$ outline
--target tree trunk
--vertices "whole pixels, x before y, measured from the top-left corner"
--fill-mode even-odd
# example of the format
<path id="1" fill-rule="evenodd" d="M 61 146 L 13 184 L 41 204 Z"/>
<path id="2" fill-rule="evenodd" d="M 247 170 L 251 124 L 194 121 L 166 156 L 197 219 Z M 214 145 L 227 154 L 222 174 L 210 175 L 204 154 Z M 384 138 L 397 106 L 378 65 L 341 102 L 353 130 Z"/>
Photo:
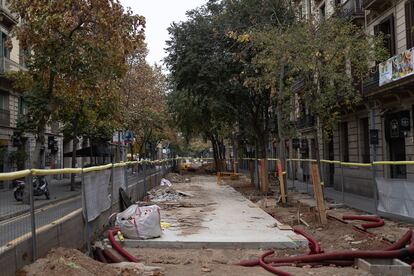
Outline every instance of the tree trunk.
<path id="1" fill-rule="evenodd" d="M 77 153 L 76 155 L 77 150 L 78 140 L 76 136 L 75 136 L 72 141 L 72 149 L 73 147 L 72 154 L 71 167 L 74 168 L 76 167 L 77 163 Z M 71 191 L 75 191 L 75 174 L 71 174 L 71 180 L 70 189 Z"/>
<path id="2" fill-rule="evenodd" d="M 77 164 L 77 155 L 78 137 L 77 139 L 78 131 L 79 115 L 77 115 L 74 120 L 73 127 L 73 131 L 72 150 L 72 157 L 71 164 L 72 168 L 75 168 Z M 70 191 L 75 191 L 75 174 L 71 174 L 71 180 L 70 187 Z"/>
<path id="3" fill-rule="evenodd" d="M 216 172 L 220 172 L 221 171 L 220 168 L 221 167 L 220 164 L 219 155 L 217 146 L 216 139 L 213 134 L 212 136 L 211 134 L 210 140 L 212 145 L 213 151 L 213 155 L 215 164 Z"/>
<path id="4" fill-rule="evenodd" d="M 43 146 L 44 148 L 45 142 L 45 127 L 40 128 L 43 130 L 39 131 L 38 132 L 38 136 L 37 134 L 35 148 L 32 161 L 32 168 L 43 168 L 44 166 L 43 162 L 44 158 L 43 159 L 44 154 L 44 150 L 42 151 Z"/>

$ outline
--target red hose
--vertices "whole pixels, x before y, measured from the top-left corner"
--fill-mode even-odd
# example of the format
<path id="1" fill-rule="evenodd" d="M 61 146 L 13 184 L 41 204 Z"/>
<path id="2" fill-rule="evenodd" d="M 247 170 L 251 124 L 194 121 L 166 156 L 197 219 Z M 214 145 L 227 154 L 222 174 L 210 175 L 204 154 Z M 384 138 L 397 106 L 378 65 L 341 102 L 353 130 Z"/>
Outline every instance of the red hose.
<path id="1" fill-rule="evenodd" d="M 118 229 L 113 229 L 108 231 L 108 237 L 111 243 L 113 248 L 116 250 L 124 257 L 129 261 L 138 263 L 139 261 L 135 257 L 131 255 L 124 249 L 120 246 L 118 242 L 117 243 L 114 237 L 117 233 L 120 230 Z"/>
<path id="2" fill-rule="evenodd" d="M 361 227 L 354 225 L 352 225 L 352 229 L 362 234 L 372 237 L 378 237 L 378 235 L 371 233 L 366 230 L 361 228 Z M 349 224 L 348 222 L 342 219 L 328 214 L 327 216 L 329 220 L 330 219 L 335 220 L 344 224 Z M 393 244 L 392 243 L 382 237 L 381 236 L 380 241 L 383 243 L 389 246 Z"/>
<path id="3" fill-rule="evenodd" d="M 349 215 L 344 215 L 343 218 L 343 220 L 359 220 L 372 222 L 374 223 L 370 223 L 362 224 L 361 225 L 364 229 L 375 228 L 383 226 L 385 224 L 384 220 L 376 216 L 367 216 Z"/>
<path id="4" fill-rule="evenodd" d="M 119 263 L 125 261 L 119 257 L 115 255 L 107 248 L 102 251 L 102 252 L 105 258 L 108 262 L 109 263 Z"/>
<path id="5" fill-rule="evenodd" d="M 339 260 L 351 260 L 357 258 L 404 258 L 414 255 L 414 243 L 412 242 L 408 248 L 398 249 L 390 251 L 382 250 L 353 251 L 341 251 L 326 253 L 310 255 L 297 256 L 281 258 L 276 258 L 267 260 L 266 262 L 273 263 L 303 263 L 328 261 Z M 239 263 L 240 265 L 245 266 L 255 266 L 259 264 L 259 260 L 247 260 Z M 410 229 L 406 235 L 410 235 L 408 241 L 405 242 L 411 241 L 412 232 Z"/>
<path id="6" fill-rule="evenodd" d="M 324 252 L 321 248 L 320 244 L 316 241 L 316 239 L 302 229 L 297 227 L 294 227 L 293 229 L 295 233 L 299 234 L 303 236 L 307 239 L 309 243 L 308 244 L 310 250 L 309 255 L 315 254 L 319 254 Z"/>
<path id="7" fill-rule="evenodd" d="M 410 240 L 412 236 L 414 236 L 411 231 L 407 231 L 402 237 L 389 247 L 384 250 L 389 251 L 400 249 L 404 247 Z"/>
<path id="8" fill-rule="evenodd" d="M 103 250 L 101 248 L 97 247 L 96 247 L 94 251 L 94 255 L 97 260 L 103 263 L 108 263 L 108 262 L 105 257 L 103 253 Z"/>
<path id="9" fill-rule="evenodd" d="M 270 265 L 265 262 L 264 258 L 273 254 L 274 254 L 274 251 L 269 251 L 262 255 L 259 259 L 259 265 L 268 271 L 276 275 L 285 276 L 293 276 L 292 274 L 285 272 L 282 271 Z"/>

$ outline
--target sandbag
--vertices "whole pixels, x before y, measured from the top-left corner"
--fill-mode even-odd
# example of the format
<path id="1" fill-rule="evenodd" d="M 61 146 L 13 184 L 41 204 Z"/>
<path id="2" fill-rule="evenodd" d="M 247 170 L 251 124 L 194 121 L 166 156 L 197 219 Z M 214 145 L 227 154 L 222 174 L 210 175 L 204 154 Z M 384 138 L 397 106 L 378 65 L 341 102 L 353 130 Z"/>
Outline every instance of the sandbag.
<path id="1" fill-rule="evenodd" d="M 160 207 L 156 205 L 139 207 L 137 204 L 133 204 L 124 211 L 117 214 L 116 219 L 116 225 L 119 226 L 122 233 L 126 238 L 133 239 L 149 239 L 159 237 L 162 235 L 160 211 Z"/>

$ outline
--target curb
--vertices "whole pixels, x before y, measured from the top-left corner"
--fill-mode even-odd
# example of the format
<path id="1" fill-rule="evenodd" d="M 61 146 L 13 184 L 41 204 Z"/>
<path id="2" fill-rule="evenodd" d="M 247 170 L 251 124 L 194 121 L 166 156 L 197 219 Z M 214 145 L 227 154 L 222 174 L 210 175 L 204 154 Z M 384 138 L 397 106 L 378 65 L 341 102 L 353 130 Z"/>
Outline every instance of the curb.
<path id="1" fill-rule="evenodd" d="M 40 204 L 35 206 L 35 210 L 51 205 L 58 203 L 58 202 L 66 200 L 77 197 L 81 195 L 80 193 L 76 194 L 66 196 L 56 199 L 49 200 Z M 19 211 L 9 214 L 2 216 L 0 216 L 0 222 L 14 217 L 19 216 L 23 214 L 31 212 L 30 211 L 30 206 L 29 209 Z"/>

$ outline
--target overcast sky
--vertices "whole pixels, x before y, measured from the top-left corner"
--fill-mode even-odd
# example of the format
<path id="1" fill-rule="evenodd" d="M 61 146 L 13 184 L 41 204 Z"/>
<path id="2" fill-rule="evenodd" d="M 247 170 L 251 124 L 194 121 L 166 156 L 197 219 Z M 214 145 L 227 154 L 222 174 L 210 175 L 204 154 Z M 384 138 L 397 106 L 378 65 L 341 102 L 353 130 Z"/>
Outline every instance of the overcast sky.
<path id="1" fill-rule="evenodd" d="M 167 29 L 174 20 L 176 22 L 185 20 L 186 16 L 185 15 L 186 11 L 195 8 L 204 4 L 207 0 L 121 0 L 122 4 L 127 7 L 131 7 L 134 13 L 145 16 L 146 18 L 146 40 L 149 50 L 149 54 L 147 59 L 150 64 L 156 63 L 160 64 L 165 55 L 164 49 L 165 47 L 165 41 L 169 38 Z"/>

